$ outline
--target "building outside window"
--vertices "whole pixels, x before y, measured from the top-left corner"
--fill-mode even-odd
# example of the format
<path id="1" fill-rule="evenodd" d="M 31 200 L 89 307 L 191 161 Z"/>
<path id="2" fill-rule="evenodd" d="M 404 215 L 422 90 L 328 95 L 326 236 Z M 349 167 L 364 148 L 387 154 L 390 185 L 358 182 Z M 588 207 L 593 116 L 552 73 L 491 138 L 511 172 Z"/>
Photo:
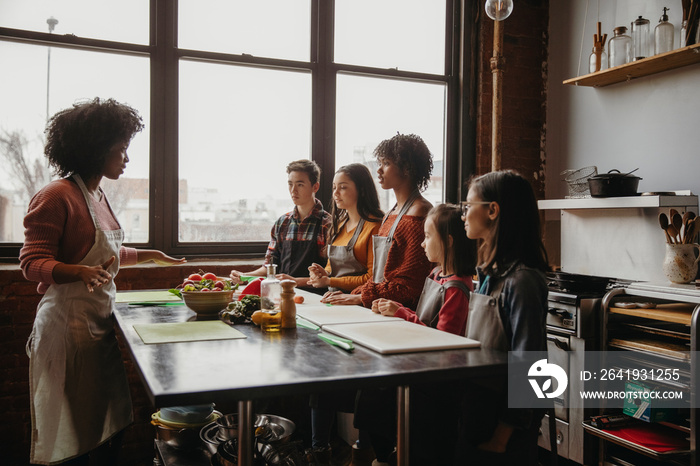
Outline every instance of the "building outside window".
<path id="1" fill-rule="evenodd" d="M 449 141 L 454 139 L 455 113 L 448 110 L 448 101 L 458 93 L 452 56 L 454 4 L 449 0 L 270 0 L 265 2 L 217 0 L 127 0 L 96 2 L 85 0 L 0 1 L 0 63 L 10 71 L 0 77 L 0 161 L 6 168 L 0 172 L 0 248 L 3 257 L 15 257 L 23 240 L 22 220 L 31 196 L 52 179 L 43 154 L 43 132 L 48 116 L 81 100 L 110 97 L 137 108 L 147 127 L 130 143 L 128 169 L 117 182 L 103 181 L 103 186 L 131 244 L 152 246 L 174 254 L 231 256 L 262 255 L 275 219 L 293 207 L 287 191 L 285 164 L 303 158 L 316 160 L 324 170 L 319 197 L 328 206 L 333 173 L 337 167 L 354 162 L 366 164 L 374 174 L 377 166 L 372 151 L 380 141 L 399 133 L 421 135 L 434 155 L 435 168 L 426 196 L 433 204 L 445 200 L 444 172 L 448 161 L 457 156 Z M 378 188 L 383 209 L 388 210 L 394 203 L 393 195 Z"/>

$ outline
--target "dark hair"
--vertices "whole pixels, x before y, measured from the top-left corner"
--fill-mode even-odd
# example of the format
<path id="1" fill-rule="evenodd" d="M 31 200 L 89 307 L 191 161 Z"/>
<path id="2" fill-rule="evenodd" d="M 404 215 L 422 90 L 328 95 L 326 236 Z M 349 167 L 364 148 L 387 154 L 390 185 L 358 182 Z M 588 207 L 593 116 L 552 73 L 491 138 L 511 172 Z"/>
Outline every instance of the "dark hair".
<path id="1" fill-rule="evenodd" d="M 384 214 L 380 207 L 377 191 L 370 171 L 365 165 L 357 163 L 352 163 L 339 168 L 336 173 L 342 172 L 348 176 L 355 184 L 358 197 L 357 202 L 357 209 L 361 218 L 367 221 L 375 221 L 381 219 Z M 328 234 L 331 241 L 339 233 L 341 225 L 347 218 L 347 213 L 345 209 L 338 209 L 332 198 L 330 202 L 331 206 L 332 224 Z"/>
<path id="2" fill-rule="evenodd" d="M 479 263 L 489 275 L 496 273 L 496 267 L 503 271 L 511 264 L 518 261 L 529 267 L 545 271 L 549 270 L 547 254 L 542 239 L 541 223 L 535 195 L 531 185 L 524 177 L 512 170 L 503 170 L 485 174 L 471 181 L 470 187 L 481 200 L 498 203 L 500 210 L 499 216 L 492 229 L 491 238 L 482 242 L 479 248 Z"/>
<path id="3" fill-rule="evenodd" d="M 443 244 L 444 253 L 443 264 L 457 276 L 470 276 L 475 273 L 476 259 L 476 241 L 467 237 L 462 218 L 461 207 L 453 204 L 438 204 L 428 212 L 426 219 L 432 218 L 437 232 Z M 452 249 L 449 248 L 449 237 L 453 238 Z"/>
<path id="4" fill-rule="evenodd" d="M 294 161 L 288 164 L 286 168 L 287 175 L 291 173 L 291 172 L 298 171 L 307 173 L 309 179 L 312 185 L 318 182 L 321 174 L 321 170 L 317 163 L 311 160 L 305 159 Z"/>
<path id="5" fill-rule="evenodd" d="M 45 131 L 47 139 L 44 152 L 56 174 L 63 178 L 77 173 L 86 179 L 101 173 L 108 153 L 115 144 L 130 142 L 134 135 L 144 128 L 142 119 L 136 110 L 129 106 L 110 99 L 103 100 L 96 98 L 91 101 L 75 104 L 70 108 L 59 111 L 50 118 Z"/>
<path id="6" fill-rule="evenodd" d="M 403 135 L 399 133 L 393 137 L 380 142 L 374 151 L 374 156 L 378 159 L 385 159 L 389 160 L 395 164 L 403 171 L 407 172 L 412 182 L 418 189 L 422 191 L 427 187 L 433 168 L 432 156 L 427 146 L 421 138 L 414 134 Z"/>

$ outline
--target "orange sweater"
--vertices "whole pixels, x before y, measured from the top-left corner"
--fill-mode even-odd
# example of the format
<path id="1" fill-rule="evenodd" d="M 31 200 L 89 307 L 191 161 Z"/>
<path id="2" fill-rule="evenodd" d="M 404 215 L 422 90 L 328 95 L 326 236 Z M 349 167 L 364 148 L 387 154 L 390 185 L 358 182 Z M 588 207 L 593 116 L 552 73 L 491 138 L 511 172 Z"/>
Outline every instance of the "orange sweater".
<path id="1" fill-rule="evenodd" d="M 58 263 L 77 264 L 85 257 L 94 244 L 95 230 L 84 196 L 76 183 L 69 179 L 61 179 L 52 182 L 37 193 L 30 202 L 27 214 L 24 219 L 25 241 L 19 257 L 24 276 L 29 280 L 39 282 L 38 292 L 43 294 L 54 281 L 52 275 L 53 269 Z M 94 201 L 93 207 L 103 229 L 108 230 L 118 229 L 119 225 L 109 208 L 105 196 L 100 202 Z M 122 247 L 120 251 L 120 266 L 137 264 L 137 249 Z"/>
<path id="2" fill-rule="evenodd" d="M 378 233 L 380 225 L 380 221 L 371 222 L 366 220 L 363 228 L 353 248 L 353 253 L 357 261 L 366 265 L 367 270 L 366 274 L 354 276 L 334 277 L 331 268 L 329 260 L 325 268 L 329 275 L 330 279 L 330 286 L 348 292 L 363 284 L 372 278 L 373 266 L 373 253 L 372 236 Z M 342 231 L 336 237 L 332 244 L 335 246 L 347 246 L 354 234 L 355 230 L 347 232 L 343 225 Z"/>
<path id="3" fill-rule="evenodd" d="M 379 283 L 370 280 L 363 285 L 353 290 L 353 294 L 361 294 L 362 303 L 366 307 L 371 307 L 372 301 L 379 298 L 384 298 L 399 302 L 414 310 L 422 291 L 425 279 L 431 271 L 431 265 L 426 256 L 421 244 L 424 239 L 424 225 L 425 217 L 404 215 L 401 220 L 395 232 L 393 241 L 387 257 L 383 281 Z M 378 234 L 386 237 L 396 219 L 397 215 L 390 215 L 381 227 Z"/>

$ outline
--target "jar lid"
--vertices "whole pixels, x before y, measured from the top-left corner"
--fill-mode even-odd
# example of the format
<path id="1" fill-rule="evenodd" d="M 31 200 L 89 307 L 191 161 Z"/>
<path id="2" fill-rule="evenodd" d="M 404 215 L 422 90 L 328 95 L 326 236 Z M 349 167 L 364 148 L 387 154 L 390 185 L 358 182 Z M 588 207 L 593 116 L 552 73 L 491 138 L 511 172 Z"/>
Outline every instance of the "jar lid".
<path id="1" fill-rule="evenodd" d="M 628 29 L 624 26 L 618 26 L 613 29 L 615 35 L 624 35 L 627 30 Z"/>
<path id="2" fill-rule="evenodd" d="M 649 20 L 645 19 L 640 15 L 633 23 L 635 25 L 641 25 L 648 24 L 649 22 Z"/>

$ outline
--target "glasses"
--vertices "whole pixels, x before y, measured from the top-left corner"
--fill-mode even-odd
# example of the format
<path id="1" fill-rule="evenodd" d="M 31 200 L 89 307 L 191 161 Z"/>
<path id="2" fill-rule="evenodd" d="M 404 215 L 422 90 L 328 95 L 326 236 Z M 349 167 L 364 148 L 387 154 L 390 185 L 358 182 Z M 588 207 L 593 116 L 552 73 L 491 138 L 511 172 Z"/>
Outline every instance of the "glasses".
<path id="1" fill-rule="evenodd" d="M 462 216 L 466 216 L 468 211 L 472 206 L 479 205 L 487 205 L 491 203 L 490 201 L 476 201 L 474 202 L 469 202 L 462 204 L 461 208 L 462 210 Z"/>

